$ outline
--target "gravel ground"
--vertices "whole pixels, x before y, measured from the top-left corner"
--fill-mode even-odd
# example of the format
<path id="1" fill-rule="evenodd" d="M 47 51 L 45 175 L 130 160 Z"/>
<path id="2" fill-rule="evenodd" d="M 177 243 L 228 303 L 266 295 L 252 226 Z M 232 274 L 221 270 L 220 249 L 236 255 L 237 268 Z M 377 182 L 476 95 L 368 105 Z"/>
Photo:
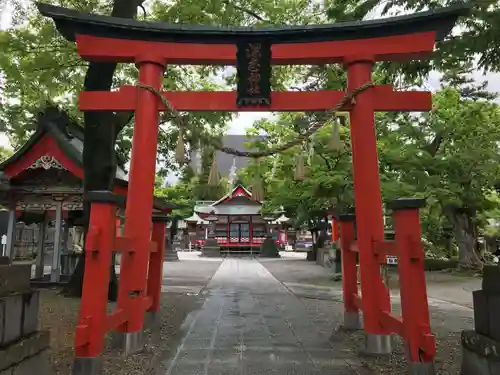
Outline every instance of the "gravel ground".
<path id="1" fill-rule="evenodd" d="M 471 309 L 461 306 L 444 303 L 438 307 L 430 307 L 432 331 L 436 337 L 437 349 L 436 365 L 437 373 L 441 375 L 456 375 L 460 374 L 461 358 L 460 336 L 462 329 L 470 329 L 473 325 L 473 313 Z M 339 327 L 342 321 L 343 308 L 342 303 L 339 299 L 317 299 L 309 298 L 300 298 L 307 308 L 308 312 L 308 318 L 320 326 L 323 332 L 332 332 L 331 341 L 334 345 L 339 345 L 341 351 L 358 352 L 362 348 L 364 339 L 363 332 L 345 332 Z M 326 285 L 324 281 L 329 280 L 329 271 L 324 268 L 311 263 L 294 259 L 295 260 L 267 261 L 260 261 L 280 282 L 305 284 Z M 407 373 L 407 364 L 404 354 L 402 341 L 398 336 L 394 336 L 393 343 L 393 352 L 390 356 L 372 357 L 360 356 L 361 362 L 375 374 L 386 375 L 398 375 Z M 399 310 L 399 304 L 393 305 L 393 311 L 397 314 Z M 331 287 L 340 284 L 329 281 Z"/>
<path id="2" fill-rule="evenodd" d="M 181 337 L 181 327 L 187 315 L 201 305 L 201 297 L 173 293 L 162 293 L 160 327 L 153 332 L 147 331 L 145 349 L 143 353 L 126 357 L 119 351 L 106 348 L 103 356 L 104 362 L 104 374 L 117 375 L 163 375 L 166 371 L 163 362 L 167 359 L 170 352 L 175 349 Z M 58 294 L 58 290 L 42 290 L 39 316 L 41 329 L 50 331 L 51 337 L 50 359 L 54 375 L 70 375 L 73 357 L 74 334 L 79 306 L 79 300 L 66 298 Z"/>

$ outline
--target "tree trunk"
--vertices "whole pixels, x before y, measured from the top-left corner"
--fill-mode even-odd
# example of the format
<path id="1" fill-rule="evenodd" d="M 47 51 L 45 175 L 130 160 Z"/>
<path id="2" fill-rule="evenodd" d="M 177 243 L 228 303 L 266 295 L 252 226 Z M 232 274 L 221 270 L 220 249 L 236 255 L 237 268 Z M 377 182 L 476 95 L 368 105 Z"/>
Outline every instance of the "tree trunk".
<path id="1" fill-rule="evenodd" d="M 125 120 L 123 116 L 117 115 L 110 112 L 84 112 L 84 136 L 83 159 L 84 179 L 83 183 L 84 197 L 88 191 L 103 190 L 113 191 L 114 186 L 117 161 L 116 159 L 115 144 L 118 132 L 128 121 L 129 117 Z M 88 68 L 84 83 L 84 91 L 110 91 L 117 64 L 113 63 L 102 63 L 90 62 Z M 67 287 L 66 294 L 80 297 L 82 293 L 83 277 L 85 270 L 85 255 L 83 251 Z M 125 18 L 135 18 L 137 14 L 137 7 L 141 5 L 144 0 L 114 0 L 111 16 Z M 111 268 L 108 298 L 112 301 L 116 299 L 118 283 L 113 260 Z M 88 230 L 90 215 L 90 205 L 84 199 L 84 218 L 83 223 L 85 236 Z"/>
<path id="2" fill-rule="evenodd" d="M 461 267 L 468 268 L 479 268 L 483 265 L 476 251 L 477 237 L 473 220 L 473 217 L 469 211 L 454 207 L 448 207 L 445 211 L 448 218 L 453 226 L 453 233 L 459 249 L 459 262 Z"/>

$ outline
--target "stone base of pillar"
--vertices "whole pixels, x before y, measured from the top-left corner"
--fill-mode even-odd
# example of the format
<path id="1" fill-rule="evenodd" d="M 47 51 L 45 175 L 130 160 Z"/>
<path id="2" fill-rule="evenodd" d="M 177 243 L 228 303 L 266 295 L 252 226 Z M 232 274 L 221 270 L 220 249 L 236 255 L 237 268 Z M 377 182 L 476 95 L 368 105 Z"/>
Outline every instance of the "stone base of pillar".
<path id="1" fill-rule="evenodd" d="M 360 314 L 359 312 L 354 312 L 344 311 L 344 327 L 343 325 L 344 330 L 352 331 L 354 330 L 358 330 L 362 329 L 362 324 Z"/>
<path id="2" fill-rule="evenodd" d="M 114 348 L 123 350 L 125 355 L 134 354 L 140 352 L 144 349 L 143 336 L 143 331 L 136 332 L 125 332 L 127 333 L 119 332 L 113 332 L 113 334 L 111 342 L 111 346 Z"/>
<path id="3" fill-rule="evenodd" d="M 409 364 L 408 373 L 410 375 L 436 375 L 436 373 L 435 362 L 415 363 L 410 362 Z"/>
<path id="4" fill-rule="evenodd" d="M 500 342 L 470 330 L 466 331 L 462 331 L 461 343 L 462 345 L 462 363 L 460 375 L 493 375 L 500 374 Z"/>
<path id="5" fill-rule="evenodd" d="M 216 239 L 209 239 L 211 238 L 207 239 L 202 249 L 202 253 L 201 256 L 206 257 L 221 257 L 221 254 L 220 247 L 218 244 Z"/>
<path id="6" fill-rule="evenodd" d="M 392 353 L 392 340 L 391 335 L 373 334 L 367 333 L 365 337 L 365 346 L 363 350 L 362 349 L 363 354 L 368 355 L 387 355 Z"/>
<path id="7" fill-rule="evenodd" d="M 72 375 L 102 375 L 102 357 L 90 357 L 80 358 L 76 357 L 73 363 Z"/>

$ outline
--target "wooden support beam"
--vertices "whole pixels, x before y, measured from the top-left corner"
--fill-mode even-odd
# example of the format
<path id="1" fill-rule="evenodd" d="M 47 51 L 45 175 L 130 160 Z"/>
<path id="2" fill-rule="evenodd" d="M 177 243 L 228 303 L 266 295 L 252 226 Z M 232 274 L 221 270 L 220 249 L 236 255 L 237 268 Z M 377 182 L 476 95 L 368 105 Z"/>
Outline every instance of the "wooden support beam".
<path id="1" fill-rule="evenodd" d="M 358 310 L 363 311 L 363 301 L 361 296 L 357 294 L 354 294 L 353 297 L 353 302 L 355 306 L 356 306 Z"/>
<path id="2" fill-rule="evenodd" d="M 397 334 L 404 338 L 405 336 L 403 321 L 401 317 L 395 316 L 390 313 L 391 312 L 386 311 L 382 311 L 381 310 L 379 319 L 380 319 L 382 326 L 388 329 L 392 332 Z"/>
<path id="3" fill-rule="evenodd" d="M 362 39 L 300 43 L 272 44 L 272 65 L 317 65 L 337 63 L 342 63 L 345 56 L 373 55 L 376 61 L 403 61 L 428 59 L 433 50 L 436 38 L 435 31 L 431 31 L 412 34 Z M 157 42 L 108 38 L 85 35 L 78 35 L 76 39 L 78 54 L 87 60 L 91 61 L 133 63 L 138 56 L 149 56 L 153 50 L 154 54 L 163 58 L 167 64 L 184 65 L 236 65 L 236 44 L 204 44 Z"/>
<path id="4" fill-rule="evenodd" d="M 398 256 L 399 254 L 398 248 L 396 247 L 396 243 L 393 241 L 387 241 L 383 240 L 385 241 L 374 241 L 373 244 L 373 250 L 374 254 L 378 256 L 380 262 L 385 264 L 386 262 L 386 257 L 389 256 Z"/>
<path id="5" fill-rule="evenodd" d="M 114 310 L 114 311 L 107 315 L 106 321 L 107 332 L 111 331 L 123 324 L 128 320 L 128 315 L 127 311 L 123 309 L 118 308 Z"/>
<path id="6" fill-rule="evenodd" d="M 205 92 L 178 91 L 162 93 L 171 105 L 179 111 L 189 111 L 193 112 L 202 111 L 247 112 L 258 111 L 281 112 L 308 111 L 323 111 L 333 108 L 342 98 L 346 93 L 342 91 L 277 92 L 271 92 L 271 106 L 260 105 L 240 107 L 236 104 L 237 93 L 233 91 L 229 92 Z M 409 91 L 393 91 L 392 85 L 379 85 L 367 90 L 373 90 L 374 106 L 374 111 L 429 111 L 432 107 L 431 92 Z M 83 111 L 135 111 L 137 104 L 137 95 L 140 89 L 133 86 L 123 86 L 117 91 L 110 92 L 106 91 L 96 91 L 82 92 L 79 97 L 79 108 Z M 158 99 L 158 110 L 163 111 L 168 110 Z M 354 105 L 348 104 L 340 110 L 347 111 L 352 109 Z"/>
<path id="7" fill-rule="evenodd" d="M 134 249 L 132 240 L 130 238 L 123 236 L 117 236 L 115 240 L 115 247 L 114 251 L 119 253 L 124 252 L 135 252 L 136 250 Z M 158 246 L 156 242 L 151 241 L 149 245 L 148 251 L 151 252 L 157 252 L 158 250 Z"/>
<path id="8" fill-rule="evenodd" d="M 89 326 L 86 324 L 81 324 L 76 327 L 75 338 L 75 348 L 80 347 L 82 347 L 88 344 L 90 339 Z"/>

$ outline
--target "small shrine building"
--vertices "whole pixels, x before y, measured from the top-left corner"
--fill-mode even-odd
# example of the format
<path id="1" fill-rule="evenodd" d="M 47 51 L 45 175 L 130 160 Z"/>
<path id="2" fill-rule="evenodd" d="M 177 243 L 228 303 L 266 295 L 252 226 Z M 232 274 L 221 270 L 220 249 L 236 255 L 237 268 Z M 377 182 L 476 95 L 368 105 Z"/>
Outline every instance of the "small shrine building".
<path id="1" fill-rule="evenodd" d="M 15 245 L 23 238 L 16 238 L 16 224 L 22 222 L 26 224 L 38 224 L 36 247 L 36 277 L 43 277 L 45 266 L 50 265 L 50 281 L 58 282 L 61 275 L 61 262 L 65 253 L 82 251 L 78 244 L 83 244 L 83 231 L 74 231 L 73 241 L 68 240 L 70 227 L 78 227 L 83 214 L 83 129 L 65 114 L 54 108 L 50 108 L 39 115 L 36 130 L 26 143 L 9 158 L 0 164 L 0 172 L 2 179 L 0 186 L 0 205 L 8 208 L 7 243 L 3 255 L 12 259 L 26 257 L 16 253 L 21 247 Z M 115 193 L 127 196 L 128 174 L 120 165 L 116 170 Z M 47 227 L 53 223 L 53 249 L 50 262 L 44 260 Z M 169 214 L 176 206 L 155 197 L 153 210 L 158 213 Z M 124 213 L 121 209 L 119 214 L 123 217 Z"/>
<path id="2" fill-rule="evenodd" d="M 261 216 L 262 202 L 254 200 L 250 191 L 243 186 L 238 184 L 226 195 L 217 201 L 198 201 L 195 206 L 193 216 L 184 220 L 187 224 L 191 243 L 196 242 L 198 246 L 202 246 L 207 236 L 207 228 L 210 224 L 205 218 L 212 216 L 217 217 L 215 224 L 215 237 L 222 252 L 245 252 L 258 253 L 260 247 L 264 241 L 269 230 L 279 245 L 284 246 L 287 240 L 286 231 L 282 224 L 288 220 L 284 215 L 271 222 L 266 222 L 265 218 Z"/>

